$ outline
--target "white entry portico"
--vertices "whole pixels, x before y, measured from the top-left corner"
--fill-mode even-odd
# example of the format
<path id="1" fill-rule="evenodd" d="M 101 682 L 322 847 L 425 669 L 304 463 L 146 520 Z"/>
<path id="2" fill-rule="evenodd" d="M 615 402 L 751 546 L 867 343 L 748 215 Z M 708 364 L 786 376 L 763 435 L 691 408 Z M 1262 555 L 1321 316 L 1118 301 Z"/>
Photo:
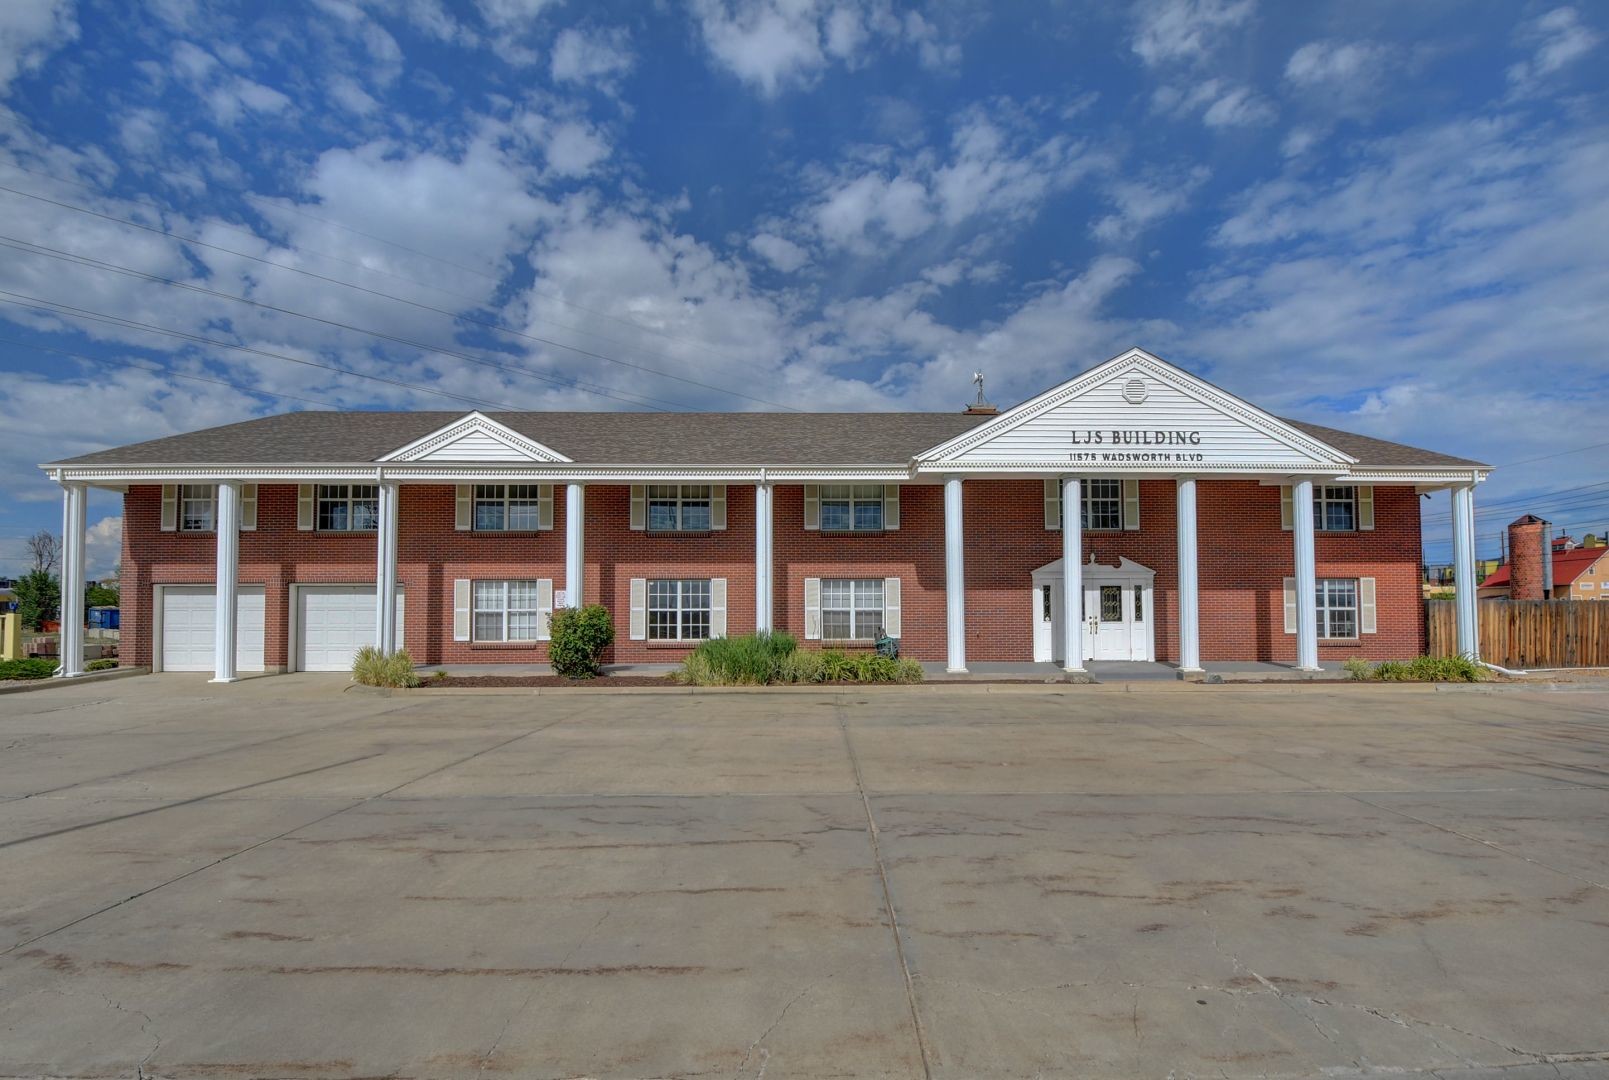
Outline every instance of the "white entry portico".
<path id="1" fill-rule="evenodd" d="M 1092 562 L 1081 565 L 1082 609 L 1084 616 L 1081 632 L 1083 660 L 1155 661 L 1154 571 L 1122 556 L 1116 566 Z M 1063 626 L 1065 608 L 1063 560 L 1058 559 L 1033 571 L 1032 607 L 1034 627 L 1034 661 L 1053 662 L 1065 667 L 1065 643 L 1068 639 Z"/>

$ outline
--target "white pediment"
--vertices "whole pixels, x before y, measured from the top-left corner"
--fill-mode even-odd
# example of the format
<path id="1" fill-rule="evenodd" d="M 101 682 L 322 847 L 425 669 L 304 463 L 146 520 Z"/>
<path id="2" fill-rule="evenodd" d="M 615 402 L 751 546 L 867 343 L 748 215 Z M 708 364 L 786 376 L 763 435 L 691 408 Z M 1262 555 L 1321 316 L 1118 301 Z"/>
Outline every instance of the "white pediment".
<path id="1" fill-rule="evenodd" d="M 438 430 L 379 459 L 385 462 L 444 463 L 493 462 L 568 462 L 572 460 L 548 447 L 517 432 L 477 411 L 469 414 Z"/>
<path id="2" fill-rule="evenodd" d="M 1354 459 L 1269 414 L 1144 351 L 1135 348 L 1072 379 L 917 457 L 922 472 L 946 468 L 1031 472 L 1054 468 L 1075 468 L 1081 472 L 1139 472 L 1146 471 L 1259 472 L 1344 470 Z"/>
<path id="3" fill-rule="evenodd" d="M 1085 583 L 1117 580 L 1126 581 L 1151 581 L 1155 576 L 1154 569 L 1141 565 L 1121 555 L 1116 566 L 1095 561 L 1092 551 L 1091 561 L 1083 564 L 1081 574 Z M 1031 572 L 1034 583 L 1060 581 L 1063 577 L 1063 559 L 1057 559 Z"/>

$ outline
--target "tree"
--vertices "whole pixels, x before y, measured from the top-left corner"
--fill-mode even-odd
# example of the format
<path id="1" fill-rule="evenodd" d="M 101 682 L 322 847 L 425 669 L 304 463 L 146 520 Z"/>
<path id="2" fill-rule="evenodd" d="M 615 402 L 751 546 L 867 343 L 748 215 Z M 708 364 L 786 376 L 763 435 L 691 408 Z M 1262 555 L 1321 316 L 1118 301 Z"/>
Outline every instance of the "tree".
<path id="1" fill-rule="evenodd" d="M 17 612 L 24 628 L 37 631 L 41 629 L 44 622 L 58 617 L 60 606 L 60 587 L 58 579 L 44 569 L 34 569 L 15 582 L 14 593 L 17 599 Z"/>
<path id="2" fill-rule="evenodd" d="M 27 539 L 26 546 L 31 562 L 31 569 L 36 572 L 42 571 L 48 574 L 56 569 L 61 553 L 61 544 L 57 537 L 46 530 L 40 530 Z"/>
<path id="3" fill-rule="evenodd" d="M 117 607 L 120 603 L 120 597 L 119 590 L 115 584 L 109 584 L 101 582 L 92 584 L 86 587 L 85 607 Z"/>

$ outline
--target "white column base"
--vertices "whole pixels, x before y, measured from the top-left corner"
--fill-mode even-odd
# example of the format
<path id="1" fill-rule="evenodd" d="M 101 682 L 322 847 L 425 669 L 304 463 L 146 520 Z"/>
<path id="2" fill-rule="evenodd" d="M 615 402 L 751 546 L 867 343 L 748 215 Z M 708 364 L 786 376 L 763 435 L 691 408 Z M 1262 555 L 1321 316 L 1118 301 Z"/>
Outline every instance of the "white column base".
<path id="1" fill-rule="evenodd" d="M 227 684 L 240 681 L 239 677 L 215 677 L 208 680 L 208 684 Z"/>

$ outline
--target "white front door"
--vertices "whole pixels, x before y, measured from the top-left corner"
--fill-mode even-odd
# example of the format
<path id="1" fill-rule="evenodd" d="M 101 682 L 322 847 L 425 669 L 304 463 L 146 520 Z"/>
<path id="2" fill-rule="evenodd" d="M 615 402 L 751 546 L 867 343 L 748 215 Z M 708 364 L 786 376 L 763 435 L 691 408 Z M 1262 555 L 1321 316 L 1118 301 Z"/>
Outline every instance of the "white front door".
<path id="1" fill-rule="evenodd" d="M 356 651 L 364 645 L 373 645 L 377 639 L 376 616 L 376 591 L 374 586 L 318 585 L 297 586 L 298 598 L 297 622 L 298 628 L 297 671 L 350 671 Z M 399 588 L 397 602 L 397 641 L 399 649 L 403 647 L 403 597 Z"/>
<path id="2" fill-rule="evenodd" d="M 214 586 L 170 586 L 162 586 L 161 615 L 161 670 L 172 672 L 211 672 L 215 666 L 216 592 Z M 236 666 L 238 671 L 260 671 L 264 670 L 265 595 L 263 586 L 239 586 L 237 593 Z"/>
<path id="3" fill-rule="evenodd" d="M 1133 660 L 1133 629 L 1132 622 L 1133 600 L 1138 591 L 1133 584 L 1092 584 L 1085 589 L 1085 612 L 1087 631 L 1085 646 L 1086 660 Z"/>

